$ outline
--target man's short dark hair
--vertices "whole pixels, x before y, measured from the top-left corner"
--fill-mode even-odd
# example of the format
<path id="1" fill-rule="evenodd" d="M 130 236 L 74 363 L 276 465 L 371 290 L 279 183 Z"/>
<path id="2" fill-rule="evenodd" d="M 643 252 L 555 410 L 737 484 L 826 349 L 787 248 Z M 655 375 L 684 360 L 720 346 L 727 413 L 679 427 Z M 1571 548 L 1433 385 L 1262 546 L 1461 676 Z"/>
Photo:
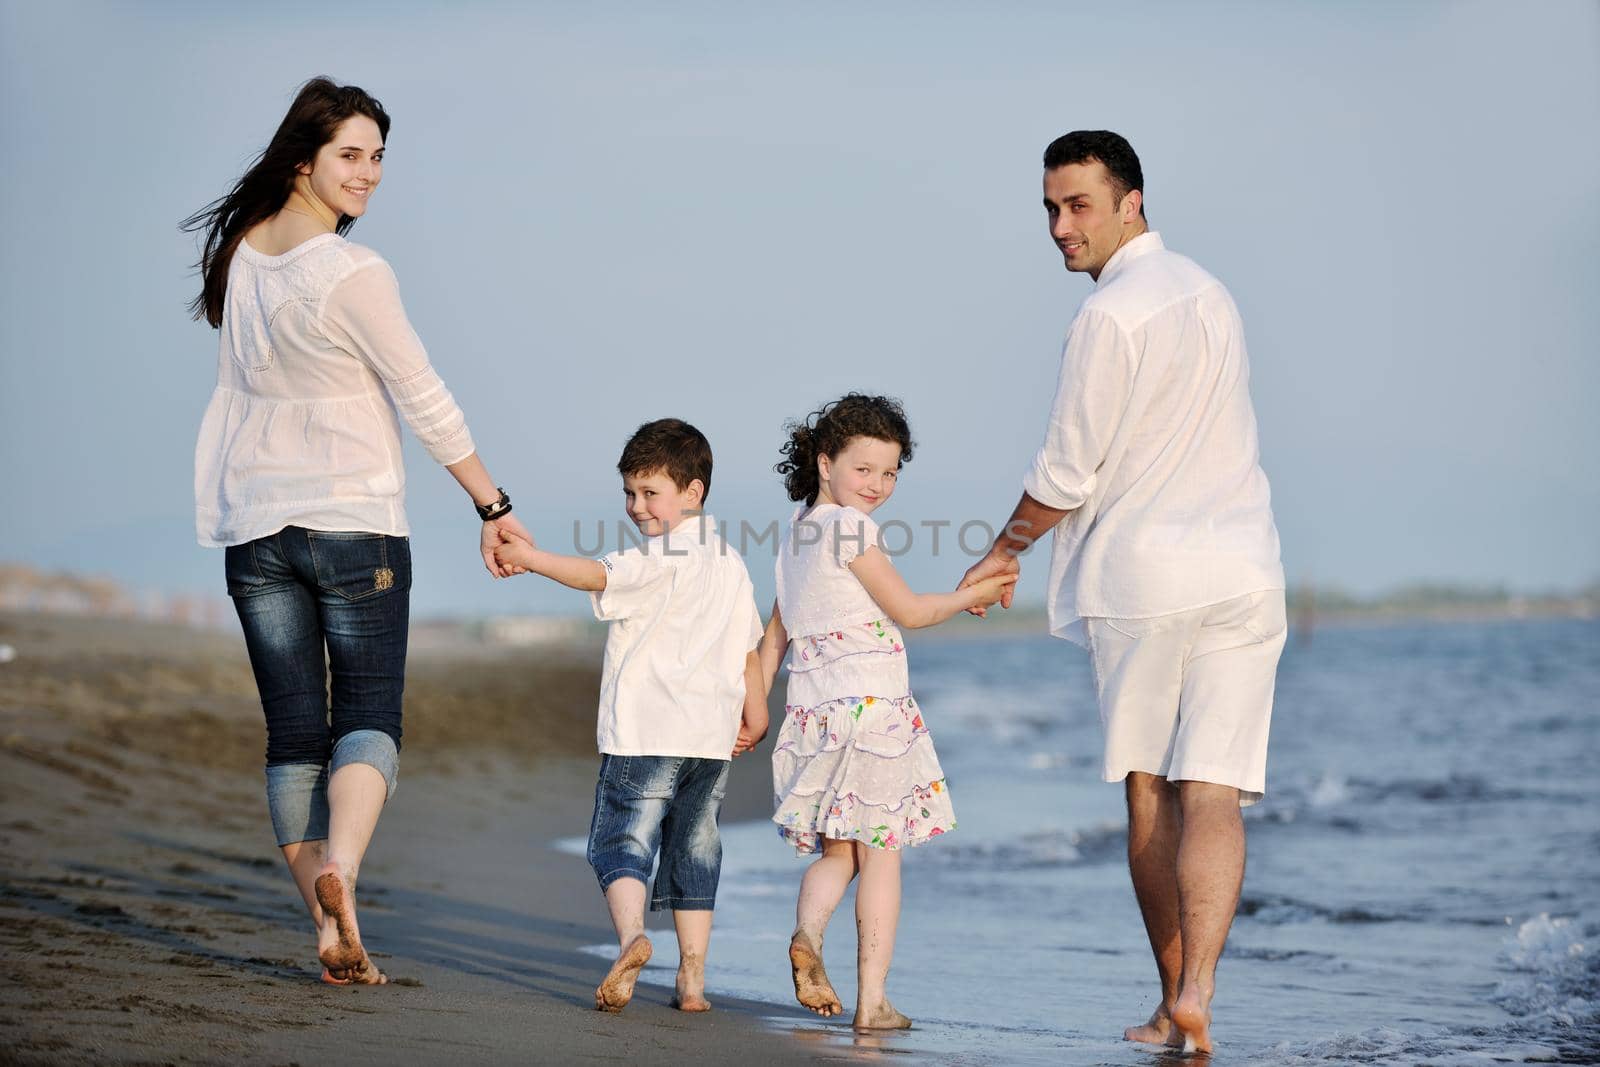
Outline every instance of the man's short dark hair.
<path id="1" fill-rule="evenodd" d="M 713 463 L 711 447 L 705 436 L 693 426 L 680 419 L 664 418 L 641 425 L 626 443 L 616 469 L 624 476 L 640 476 L 664 470 L 680 491 L 687 489 L 693 480 L 699 479 L 703 485 L 702 504 L 709 495 Z"/>
<path id="2" fill-rule="evenodd" d="M 1115 132 L 1103 130 L 1071 131 L 1047 145 L 1043 158 L 1044 169 L 1049 170 L 1068 165 L 1098 162 L 1105 167 L 1109 175 L 1116 203 L 1120 203 L 1130 190 L 1139 190 L 1143 196 L 1143 175 L 1139 158 L 1127 140 Z M 1144 216 L 1142 199 L 1139 215 Z"/>

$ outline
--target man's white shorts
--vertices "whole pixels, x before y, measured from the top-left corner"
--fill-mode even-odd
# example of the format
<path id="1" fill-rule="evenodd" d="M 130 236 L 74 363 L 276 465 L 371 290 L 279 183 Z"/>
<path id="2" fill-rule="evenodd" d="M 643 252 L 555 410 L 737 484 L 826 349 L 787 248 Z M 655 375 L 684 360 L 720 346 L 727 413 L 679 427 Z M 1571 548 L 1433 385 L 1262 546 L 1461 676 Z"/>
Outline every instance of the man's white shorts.
<path id="1" fill-rule="evenodd" d="M 1140 619 L 1086 618 L 1085 623 L 1105 740 L 1103 779 L 1116 783 L 1135 770 L 1169 779 L 1213 782 L 1238 788 L 1242 805 L 1253 804 L 1264 796 L 1267 747 L 1277 665 L 1285 643 L 1287 624 L 1283 590 L 1267 590 L 1185 612 Z"/>

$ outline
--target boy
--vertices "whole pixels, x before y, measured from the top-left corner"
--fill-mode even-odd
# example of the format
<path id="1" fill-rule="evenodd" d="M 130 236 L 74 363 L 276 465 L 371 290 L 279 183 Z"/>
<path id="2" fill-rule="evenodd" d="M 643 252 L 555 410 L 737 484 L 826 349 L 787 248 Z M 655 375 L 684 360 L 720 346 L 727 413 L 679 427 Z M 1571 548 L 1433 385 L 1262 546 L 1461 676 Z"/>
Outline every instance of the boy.
<path id="1" fill-rule="evenodd" d="M 681 954 L 673 1006 L 692 1013 L 711 1009 L 704 995 L 704 965 L 720 868 L 721 846 L 717 822 L 732 757 L 752 748 L 767 732 L 766 694 L 755 650 L 763 631 L 744 561 L 718 536 L 714 519 L 702 511 L 711 480 L 712 454 L 705 436 L 681 419 L 662 419 L 641 426 L 627 442 L 619 463 L 628 514 L 645 540 L 595 560 L 549 553 L 526 542 L 506 538 L 495 552 L 501 566 L 537 573 L 590 593 L 596 617 L 611 624 L 605 651 L 596 739 L 602 759 L 587 854 L 601 885 L 619 941 L 619 955 L 596 993 L 596 1009 L 615 1012 L 625 1007 L 653 947 L 644 931 L 646 884 L 659 844 L 660 862 L 650 903 L 651 910 L 671 909 Z"/>

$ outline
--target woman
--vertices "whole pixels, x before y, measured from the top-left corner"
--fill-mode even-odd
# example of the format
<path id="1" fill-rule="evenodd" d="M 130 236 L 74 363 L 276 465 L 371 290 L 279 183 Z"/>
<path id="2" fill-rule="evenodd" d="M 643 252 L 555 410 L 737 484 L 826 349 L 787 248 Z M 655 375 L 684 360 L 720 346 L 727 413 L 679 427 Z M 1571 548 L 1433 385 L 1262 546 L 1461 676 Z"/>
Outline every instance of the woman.
<path id="1" fill-rule="evenodd" d="M 462 413 L 431 366 L 403 311 L 394 273 L 375 252 L 343 239 L 379 185 L 390 116 L 362 89 L 317 77 L 302 88 L 266 149 L 228 194 L 185 221 L 184 229 L 203 232 L 202 291 L 190 310 L 221 331 L 217 386 L 204 416 L 196 452 L 197 529 L 201 545 L 226 547 L 226 584 L 241 621 L 267 725 L 266 786 L 275 835 L 317 929 L 324 981 L 336 984 L 386 982 L 361 945 L 353 895 L 360 863 L 396 778 L 412 577 L 397 414 L 472 498 L 482 520 L 481 551 L 493 575 L 506 577 L 492 557 L 501 535 L 528 536 L 477 456 Z"/>

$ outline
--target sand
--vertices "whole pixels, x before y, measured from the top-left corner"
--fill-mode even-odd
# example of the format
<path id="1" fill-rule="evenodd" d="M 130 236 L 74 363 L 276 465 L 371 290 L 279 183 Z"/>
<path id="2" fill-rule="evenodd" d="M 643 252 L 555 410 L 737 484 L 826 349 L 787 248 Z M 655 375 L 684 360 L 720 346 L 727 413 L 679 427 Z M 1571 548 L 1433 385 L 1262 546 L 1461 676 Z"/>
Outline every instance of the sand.
<path id="1" fill-rule="evenodd" d="M 808 1012 L 715 997 L 716 938 L 708 970 L 716 1011 L 694 1017 L 670 1009 L 671 989 L 643 985 L 624 1014 L 594 1012 L 594 989 L 607 963 L 579 949 L 612 939 L 602 900 L 583 859 L 549 849 L 550 840 L 586 833 L 594 786 L 593 722 L 599 650 L 505 652 L 433 647 L 412 652 L 401 784 L 382 821 L 357 888 L 363 933 L 374 958 L 394 981 L 381 989 L 321 985 L 308 921 L 273 842 L 260 785 L 264 729 L 239 636 L 151 623 L 0 613 L 0 640 L 19 653 L 0 673 L 0 1058 L 21 1063 L 238 1063 L 685 1062 L 813 1062 L 849 1054 L 778 1032 Z M 762 750 L 736 762 L 724 818 L 760 818 L 768 802 L 768 762 Z M 676 959 L 671 935 L 656 938 L 658 955 Z"/>

